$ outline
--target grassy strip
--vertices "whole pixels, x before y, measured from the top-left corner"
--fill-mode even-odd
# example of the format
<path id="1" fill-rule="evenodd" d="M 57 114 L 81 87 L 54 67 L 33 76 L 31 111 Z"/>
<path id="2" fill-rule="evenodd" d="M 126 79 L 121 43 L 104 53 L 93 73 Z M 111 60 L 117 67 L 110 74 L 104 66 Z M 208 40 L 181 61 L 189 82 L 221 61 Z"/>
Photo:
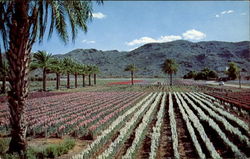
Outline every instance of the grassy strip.
<path id="1" fill-rule="evenodd" d="M 54 158 L 62 155 L 68 153 L 68 151 L 74 147 L 75 145 L 75 140 L 70 138 L 65 138 L 63 142 L 56 144 L 49 144 L 44 147 L 37 148 L 33 147 L 28 147 L 27 152 L 27 157 L 28 159 L 47 158 Z M 16 154 L 6 154 L 6 152 L 8 148 L 8 144 L 5 143 L 8 143 L 4 141 L 7 139 L 4 139 L 0 140 L 1 156 L 4 159 L 17 159 L 20 157 Z"/>

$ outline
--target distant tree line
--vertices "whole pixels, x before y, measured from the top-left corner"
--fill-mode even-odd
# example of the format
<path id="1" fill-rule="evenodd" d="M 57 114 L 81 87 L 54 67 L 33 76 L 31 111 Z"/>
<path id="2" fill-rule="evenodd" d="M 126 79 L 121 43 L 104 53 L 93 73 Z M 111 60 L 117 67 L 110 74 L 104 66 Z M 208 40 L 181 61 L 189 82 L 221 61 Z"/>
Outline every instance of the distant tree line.
<path id="1" fill-rule="evenodd" d="M 203 80 L 216 79 L 218 79 L 219 78 L 218 73 L 214 70 L 212 70 L 208 68 L 205 68 L 199 72 L 194 71 L 190 71 L 182 77 L 185 79 Z M 238 78 L 241 78 L 241 72 L 246 72 L 246 70 L 244 69 L 240 69 L 240 67 L 236 65 L 237 64 L 233 62 L 229 62 L 228 65 L 228 69 L 224 72 L 227 76 L 228 77 L 224 80 L 234 80 Z"/>
<path id="2" fill-rule="evenodd" d="M 35 53 L 34 53 L 32 57 L 31 58 L 31 62 L 29 66 L 30 67 L 30 71 L 33 71 L 37 69 L 41 69 L 42 71 L 42 90 L 46 92 L 47 82 L 47 75 L 53 73 L 56 75 L 56 87 L 57 91 L 60 87 L 61 83 L 61 75 L 66 75 L 67 77 L 67 88 L 70 88 L 70 75 L 74 75 L 75 82 L 75 88 L 79 87 L 78 86 L 78 75 L 82 75 L 83 82 L 82 85 L 84 88 L 86 85 L 86 75 L 89 78 L 88 85 L 91 86 L 91 77 L 93 74 L 94 80 L 94 85 L 96 85 L 96 76 L 99 72 L 99 68 L 97 66 L 93 65 L 88 65 L 82 64 L 77 62 L 71 58 L 67 57 L 63 59 L 56 58 L 52 56 L 53 55 L 44 51 L 39 51 Z M 1 93 L 6 93 L 6 82 L 8 78 L 7 74 L 8 70 L 8 63 L 6 59 L 1 57 L 0 68 L 0 77 L 2 81 Z"/>

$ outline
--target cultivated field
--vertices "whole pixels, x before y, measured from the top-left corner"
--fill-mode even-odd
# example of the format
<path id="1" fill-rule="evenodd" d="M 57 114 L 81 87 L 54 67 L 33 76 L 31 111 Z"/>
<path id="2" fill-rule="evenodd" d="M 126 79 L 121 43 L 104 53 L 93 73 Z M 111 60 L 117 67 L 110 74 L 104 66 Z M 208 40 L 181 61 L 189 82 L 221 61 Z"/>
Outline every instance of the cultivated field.
<path id="1" fill-rule="evenodd" d="M 78 92 L 62 91 L 58 92 L 36 93 L 31 94 L 26 102 L 28 106 L 26 111 L 28 127 L 27 134 L 29 146 L 34 148 L 40 145 L 39 154 L 50 144 L 61 143 L 65 137 L 74 139 L 76 143 L 72 150 L 65 154 L 60 154 L 55 152 L 45 157 L 71 158 L 75 159 L 88 158 L 123 158 L 127 159 L 134 158 L 223 158 L 250 158 L 250 132 L 249 128 L 250 118 L 249 114 L 250 106 L 250 92 L 246 90 L 240 93 L 236 91 L 198 85 L 185 81 L 176 81 L 177 86 L 169 87 L 163 82 L 157 84 L 157 81 L 145 82 L 138 80 L 138 84 L 132 87 L 123 81 L 110 81 L 106 82 L 100 86 L 81 88 Z M 10 132 L 9 121 L 9 110 L 6 102 L 2 99 L 0 107 L 0 130 L 2 139 L 7 139 Z"/>

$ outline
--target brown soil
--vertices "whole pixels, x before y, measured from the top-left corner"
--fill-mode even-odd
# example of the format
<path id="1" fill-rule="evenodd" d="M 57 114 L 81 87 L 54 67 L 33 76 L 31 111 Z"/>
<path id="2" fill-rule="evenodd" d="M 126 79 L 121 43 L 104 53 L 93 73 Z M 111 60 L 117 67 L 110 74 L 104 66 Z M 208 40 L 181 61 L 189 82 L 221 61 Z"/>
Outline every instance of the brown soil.
<path id="1" fill-rule="evenodd" d="M 169 118 L 168 112 L 169 106 L 168 101 L 168 95 L 166 98 L 165 110 L 163 124 L 162 126 L 159 146 L 159 150 L 157 156 L 158 159 L 169 158 L 173 158 L 173 150 L 172 146 L 171 131 L 170 123 Z"/>
<path id="2" fill-rule="evenodd" d="M 141 144 L 141 146 L 138 151 L 137 157 L 135 158 L 145 159 L 149 158 L 149 155 L 151 151 L 151 138 L 153 130 L 153 128 L 155 125 L 157 121 L 157 114 L 160 108 L 160 102 L 157 107 L 157 111 L 153 114 L 153 118 L 149 125 L 147 129 L 147 132 L 143 141 Z"/>
<path id="3" fill-rule="evenodd" d="M 194 158 L 198 158 L 198 156 L 196 152 L 195 148 L 192 142 L 191 138 L 187 129 L 185 121 L 182 118 L 180 111 L 176 102 L 175 98 L 173 98 L 174 106 L 174 111 L 176 119 L 177 128 L 178 138 L 178 144 L 179 144 L 178 148 L 180 156 L 180 158 L 185 159 Z"/>

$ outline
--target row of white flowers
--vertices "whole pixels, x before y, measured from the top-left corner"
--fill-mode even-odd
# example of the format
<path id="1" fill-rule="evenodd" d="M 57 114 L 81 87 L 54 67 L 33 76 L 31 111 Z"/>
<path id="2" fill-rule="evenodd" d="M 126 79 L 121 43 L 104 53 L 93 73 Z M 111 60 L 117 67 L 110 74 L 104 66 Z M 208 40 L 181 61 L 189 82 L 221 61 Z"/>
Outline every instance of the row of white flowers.
<path id="1" fill-rule="evenodd" d="M 156 153 L 158 149 L 160 136 L 161 136 L 161 131 L 163 120 L 165 109 L 166 97 L 166 93 L 164 93 L 161 103 L 159 111 L 157 115 L 157 119 L 156 124 L 153 128 L 153 132 L 151 138 L 151 145 L 150 150 L 149 159 L 155 159 L 156 157 Z"/>
<path id="2" fill-rule="evenodd" d="M 208 95 L 203 93 L 204 95 L 205 96 L 213 100 L 213 101 L 217 101 L 215 102 L 220 103 L 224 105 L 219 105 L 220 107 L 226 109 L 230 110 L 231 109 L 236 110 L 240 115 L 240 112 L 246 114 L 248 114 L 247 111 L 246 111 L 239 107 L 235 106 L 235 105 L 225 101 L 223 101 L 219 99 Z"/>
<path id="3" fill-rule="evenodd" d="M 96 140 L 95 140 L 89 145 L 87 147 L 84 151 L 79 154 L 76 155 L 71 158 L 76 159 L 90 158 L 92 153 L 93 153 L 99 150 L 112 135 L 119 126 L 122 125 L 122 124 L 128 116 L 132 114 L 141 107 L 142 108 L 144 109 L 144 107 L 142 107 L 142 104 L 147 101 L 151 99 L 152 100 L 155 96 L 155 94 L 151 93 L 148 95 L 140 101 L 133 107 L 131 108 L 122 115 L 120 116 L 114 121 L 112 123 L 107 129 L 103 131 L 101 135 L 96 138 Z"/>
<path id="4" fill-rule="evenodd" d="M 202 150 L 202 149 L 199 142 L 198 141 L 193 127 L 190 120 L 189 120 L 188 116 L 184 110 L 180 101 L 177 97 L 175 93 L 175 97 L 179 108 L 182 115 L 182 117 L 186 123 L 187 129 L 191 137 L 193 143 L 196 149 L 198 155 L 200 159 L 205 159 L 206 157 Z"/>
<path id="5" fill-rule="evenodd" d="M 208 100 L 211 104 L 209 104 L 210 108 L 211 108 L 218 113 L 222 115 L 228 119 L 234 121 L 239 126 L 248 132 L 248 135 L 250 135 L 250 130 L 248 124 L 247 124 L 243 121 L 237 117 L 232 114 L 228 112 L 223 109 L 224 107 L 218 102 L 212 99 L 214 98 L 203 93 L 194 93 L 204 99 L 201 101 L 206 101 L 207 104 Z M 212 105 L 212 100 L 214 101 Z M 222 110 L 221 108 L 222 106 Z"/>
<path id="6" fill-rule="evenodd" d="M 183 107 L 187 113 L 190 120 L 191 122 L 192 120 L 193 125 L 196 129 L 200 135 L 201 138 L 205 144 L 208 150 L 209 151 L 212 158 L 220 159 L 221 158 L 219 154 L 217 152 L 214 146 L 206 134 L 205 130 L 204 129 L 204 128 L 200 122 L 200 120 L 198 118 L 189 107 L 182 97 L 179 93 L 176 93 L 176 95 L 177 95 L 181 102 Z"/>
<path id="7" fill-rule="evenodd" d="M 135 131 L 135 137 L 133 141 L 131 146 L 127 149 L 126 154 L 121 158 L 125 159 L 129 159 L 134 158 L 134 155 L 140 144 L 145 135 L 145 131 L 147 130 L 149 124 L 153 117 L 154 112 L 158 109 L 156 109 L 160 101 L 162 94 L 163 93 L 159 93 L 159 95 L 158 95 L 148 111 L 147 112 L 143 117 L 142 121 L 138 127 Z"/>
<path id="8" fill-rule="evenodd" d="M 227 138 L 225 134 L 220 128 L 216 122 L 208 116 L 195 104 L 183 93 L 181 93 L 183 96 L 193 108 L 197 111 L 200 118 L 202 120 L 206 121 L 209 125 L 210 126 L 215 130 L 224 142 L 224 143 L 228 145 L 234 153 L 235 155 L 235 157 L 240 158 L 246 158 L 245 154 L 244 154 L 239 150 L 237 146 L 233 145 L 235 144 L 233 143 Z"/>
<path id="9" fill-rule="evenodd" d="M 102 154 L 97 157 L 99 159 L 107 159 L 114 158 L 114 156 L 113 156 L 121 145 L 123 144 L 130 135 L 132 132 L 137 122 L 138 121 L 143 117 L 144 113 L 149 109 L 146 108 L 150 107 L 151 104 L 157 94 L 155 94 L 155 95 L 144 103 L 140 110 L 138 110 L 128 122 L 127 121 L 125 125 L 121 130 L 120 128 L 120 133 L 119 135 L 109 146 Z M 160 94 L 157 95 L 160 96 Z"/>
<path id="10" fill-rule="evenodd" d="M 168 111 L 170 120 L 171 132 L 172 141 L 174 153 L 174 157 L 175 159 L 179 159 L 180 157 L 178 150 L 178 136 L 176 128 L 176 123 L 174 111 L 172 98 L 172 94 L 170 92 L 169 95 L 169 109 Z"/>
<path id="11" fill-rule="evenodd" d="M 249 147 L 250 147 L 250 143 L 248 137 L 247 137 L 241 133 L 241 131 L 237 128 L 233 126 L 223 117 L 219 115 L 215 112 L 209 108 L 209 107 L 213 107 L 212 103 L 209 102 L 201 98 L 195 94 L 191 93 L 188 93 L 187 95 L 198 103 L 199 105 L 200 106 L 209 113 L 210 116 L 215 118 L 215 119 L 219 121 L 224 125 L 225 129 L 229 131 L 232 134 L 236 135 L 241 140 L 239 141 L 245 142 L 248 146 Z M 204 104 L 201 102 L 203 102 L 210 106 L 208 107 Z"/>

